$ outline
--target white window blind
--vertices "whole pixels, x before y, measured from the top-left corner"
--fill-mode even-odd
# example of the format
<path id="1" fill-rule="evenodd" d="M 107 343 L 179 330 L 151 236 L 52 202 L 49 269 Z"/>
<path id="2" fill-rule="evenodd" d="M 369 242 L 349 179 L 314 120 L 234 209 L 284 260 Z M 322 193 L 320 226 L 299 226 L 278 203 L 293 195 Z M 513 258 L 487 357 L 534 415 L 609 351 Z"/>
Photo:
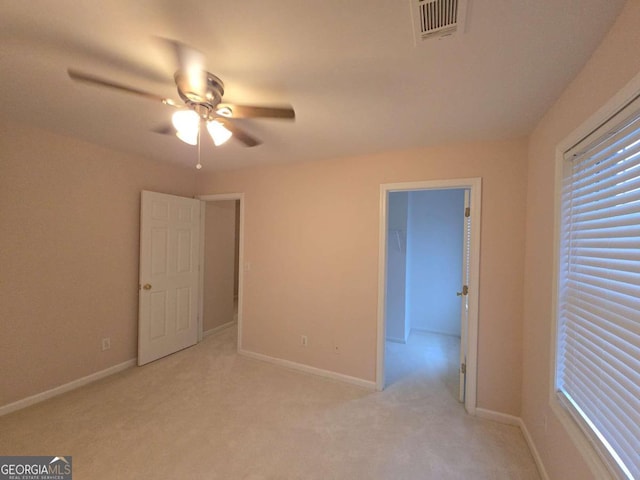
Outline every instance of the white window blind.
<path id="1" fill-rule="evenodd" d="M 640 479 L 640 100 L 635 100 L 596 131 L 565 154 L 564 177 L 562 186 L 556 370 L 556 389 L 561 403 L 566 407 L 607 463 L 621 478 Z"/>

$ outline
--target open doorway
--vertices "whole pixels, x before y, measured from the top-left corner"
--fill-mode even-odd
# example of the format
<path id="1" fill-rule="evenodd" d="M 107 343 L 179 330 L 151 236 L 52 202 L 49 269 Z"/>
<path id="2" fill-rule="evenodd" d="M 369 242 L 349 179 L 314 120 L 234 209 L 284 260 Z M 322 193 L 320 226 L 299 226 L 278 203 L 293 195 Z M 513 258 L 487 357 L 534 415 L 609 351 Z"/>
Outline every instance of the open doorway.
<path id="1" fill-rule="evenodd" d="M 211 195 L 200 197 L 203 205 L 201 223 L 202 238 L 201 263 L 200 339 L 227 328 L 238 328 L 238 344 L 240 344 L 240 334 L 242 299 L 242 233 L 242 194 L 231 194 L 227 195 Z"/>
<path id="2" fill-rule="evenodd" d="M 402 381 L 430 378 L 435 385 L 444 386 L 449 396 L 463 401 L 464 385 L 458 374 L 461 346 L 461 325 L 462 303 L 460 299 L 464 252 L 465 189 L 429 189 L 388 193 L 388 220 L 386 302 L 386 343 L 385 368 L 387 386 Z"/>
<path id="3" fill-rule="evenodd" d="M 444 385 L 449 397 L 459 399 L 470 413 L 475 411 L 477 335 L 477 309 L 480 201 L 481 179 L 454 180 L 381 185 L 379 289 L 377 386 L 380 390 L 404 377 L 436 376 L 438 385 Z"/>

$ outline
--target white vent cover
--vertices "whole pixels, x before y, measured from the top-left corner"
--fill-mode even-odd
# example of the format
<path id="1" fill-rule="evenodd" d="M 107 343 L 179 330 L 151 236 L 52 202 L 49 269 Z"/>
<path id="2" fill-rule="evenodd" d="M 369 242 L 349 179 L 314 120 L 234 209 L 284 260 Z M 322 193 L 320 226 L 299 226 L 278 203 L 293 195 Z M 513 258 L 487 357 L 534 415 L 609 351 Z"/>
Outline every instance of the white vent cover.
<path id="1" fill-rule="evenodd" d="M 466 15 L 467 0 L 410 0 L 416 42 L 432 38 L 440 38 L 448 36 L 464 31 L 464 22 Z"/>

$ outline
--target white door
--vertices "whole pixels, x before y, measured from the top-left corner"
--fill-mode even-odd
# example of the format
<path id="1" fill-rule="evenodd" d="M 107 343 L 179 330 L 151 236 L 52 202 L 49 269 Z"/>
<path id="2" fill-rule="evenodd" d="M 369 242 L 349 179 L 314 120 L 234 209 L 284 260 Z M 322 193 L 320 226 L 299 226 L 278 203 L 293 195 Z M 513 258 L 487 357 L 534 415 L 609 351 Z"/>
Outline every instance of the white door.
<path id="1" fill-rule="evenodd" d="M 143 191 L 141 202 L 140 266 L 138 359 L 139 366 L 193 345 L 197 342 L 198 328 L 197 320 L 198 310 L 200 219 L 200 200 L 152 192 Z"/>
<path id="2" fill-rule="evenodd" d="M 468 312 L 469 314 L 468 288 L 470 277 L 471 224 L 470 207 L 470 190 L 465 190 L 464 204 L 465 210 L 463 242 L 462 273 L 462 279 L 461 277 L 462 289 L 458 292 L 461 297 L 461 335 L 460 348 L 459 401 L 465 403 L 466 377 L 466 371 L 468 340 Z"/>

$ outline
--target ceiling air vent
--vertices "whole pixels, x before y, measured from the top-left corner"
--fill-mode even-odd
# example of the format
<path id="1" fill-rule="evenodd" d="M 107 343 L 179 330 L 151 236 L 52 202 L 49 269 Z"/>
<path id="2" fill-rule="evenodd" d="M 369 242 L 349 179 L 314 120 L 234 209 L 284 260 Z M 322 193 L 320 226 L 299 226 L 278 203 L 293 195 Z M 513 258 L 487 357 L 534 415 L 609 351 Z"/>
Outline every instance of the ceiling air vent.
<path id="1" fill-rule="evenodd" d="M 410 0 L 416 43 L 421 40 L 426 40 L 432 38 L 440 38 L 453 35 L 464 30 L 464 22 L 466 11 L 467 0 Z"/>

